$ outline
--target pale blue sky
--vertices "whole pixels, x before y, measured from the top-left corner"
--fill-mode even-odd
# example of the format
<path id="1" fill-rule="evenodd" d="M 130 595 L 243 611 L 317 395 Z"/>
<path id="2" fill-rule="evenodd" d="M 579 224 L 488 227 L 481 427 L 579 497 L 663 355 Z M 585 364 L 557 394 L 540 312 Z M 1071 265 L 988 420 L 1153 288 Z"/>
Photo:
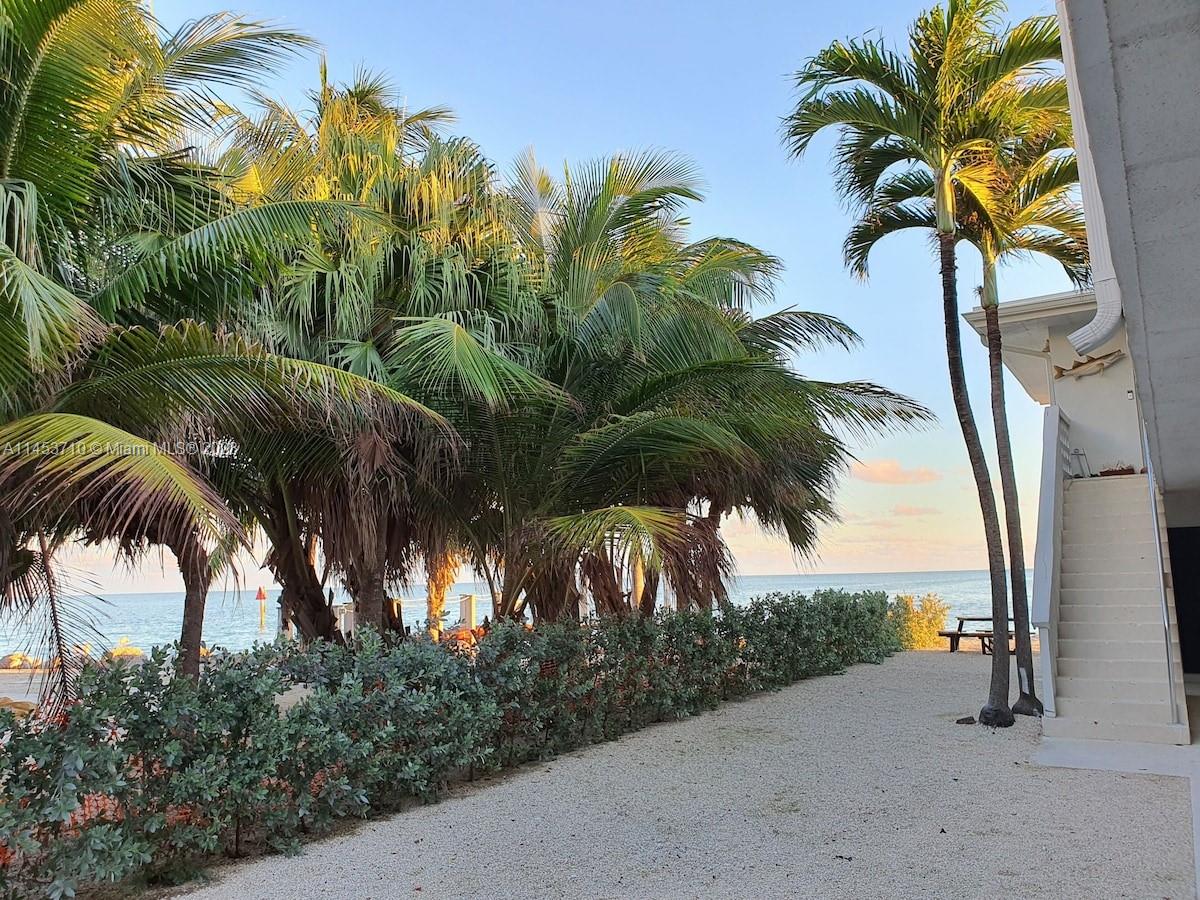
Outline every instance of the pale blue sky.
<path id="1" fill-rule="evenodd" d="M 787 266 L 777 303 L 836 313 L 861 333 L 866 346 L 853 356 L 829 355 L 800 361 L 800 370 L 823 378 L 868 378 L 917 398 L 935 410 L 942 424 L 927 433 L 891 437 L 859 450 L 878 480 L 848 479 L 839 498 L 849 521 L 825 534 L 818 570 L 831 572 L 974 568 L 985 566 L 978 510 L 946 383 L 938 274 L 923 237 L 894 237 L 874 254 L 870 283 L 856 282 L 841 266 L 840 245 L 848 220 L 831 187 L 828 138 L 816 144 L 802 163 L 789 160 L 779 141 L 779 122 L 792 100 L 789 73 L 831 39 L 871 32 L 902 40 L 907 22 L 927 4 L 913 0 L 686 2 L 524 2 L 390 3 L 379 0 L 239 0 L 154 0 L 155 14 L 169 27 L 226 5 L 250 17 L 287 23 L 321 41 L 334 80 L 347 80 L 359 65 L 386 73 L 411 107 L 445 103 L 458 115 L 454 131 L 474 137 L 503 170 L 530 145 L 547 166 L 650 146 L 684 152 L 698 164 L 707 183 L 707 201 L 693 210 L 694 235 L 734 235 L 779 255 Z M 1035 525 L 1040 412 L 1010 379 L 1011 416 L 1028 535 Z M 1000 288 L 1004 300 L 1067 288 L 1066 278 L 1049 264 L 1023 263 L 1002 272 Z M 789 553 L 736 526 L 730 531 L 743 573 L 792 572 Z M 985 441 L 990 442 L 984 350 L 968 328 L 964 340 L 972 392 Z M 301 59 L 271 85 L 272 92 L 300 106 L 317 78 L 317 61 Z M 961 308 L 973 306 L 979 259 L 964 251 L 960 263 Z M 1051 0 L 1012 0 L 1011 17 L 1053 13 Z"/>

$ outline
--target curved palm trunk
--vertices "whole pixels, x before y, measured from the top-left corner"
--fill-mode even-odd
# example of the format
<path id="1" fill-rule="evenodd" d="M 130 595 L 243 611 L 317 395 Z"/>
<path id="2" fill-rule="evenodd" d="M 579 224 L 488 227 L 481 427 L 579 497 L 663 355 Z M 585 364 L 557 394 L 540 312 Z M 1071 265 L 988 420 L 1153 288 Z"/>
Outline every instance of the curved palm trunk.
<path id="1" fill-rule="evenodd" d="M 1011 726 L 1014 720 L 1008 701 L 1009 690 L 1008 605 L 1005 564 L 997 507 L 979 433 L 971 409 L 962 358 L 956 280 L 955 234 L 941 230 L 938 235 L 947 357 L 953 400 L 974 476 L 983 520 L 988 557 L 994 632 L 991 678 L 987 703 L 980 711 L 979 720 L 982 724 L 1003 727 Z"/>
<path id="2" fill-rule="evenodd" d="M 991 402 L 1006 523 L 1009 557 L 1019 696 L 1011 711 L 1017 714 L 1037 716 L 1042 714 L 1042 704 L 1036 695 L 1030 633 L 1028 592 L 1018 496 L 1004 393 L 1002 357 L 1002 339 L 995 287 L 995 264 L 984 259 L 984 304 L 991 390 Z"/>
<path id="3" fill-rule="evenodd" d="M 185 540 L 174 544 L 171 548 L 177 559 L 185 588 L 185 597 L 177 669 L 180 674 L 195 679 L 199 677 L 203 626 L 207 594 L 213 578 L 208 554 L 202 543 L 193 534 Z"/>
<path id="4" fill-rule="evenodd" d="M 333 641 L 340 640 L 336 617 L 325 597 L 323 586 L 307 547 L 300 533 L 300 522 L 285 490 L 280 488 L 266 504 L 260 517 L 260 522 L 270 541 L 273 550 L 266 561 L 282 589 L 279 600 L 284 618 L 293 623 L 303 640 L 323 639 Z"/>

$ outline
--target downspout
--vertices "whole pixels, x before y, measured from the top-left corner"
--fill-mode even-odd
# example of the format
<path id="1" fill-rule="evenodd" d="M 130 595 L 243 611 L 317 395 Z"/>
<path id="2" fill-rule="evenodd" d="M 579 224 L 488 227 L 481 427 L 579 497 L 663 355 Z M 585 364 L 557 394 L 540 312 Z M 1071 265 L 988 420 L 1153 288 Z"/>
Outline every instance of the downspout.
<path id="1" fill-rule="evenodd" d="M 1063 59 L 1079 173 L 1094 290 L 1097 307 L 1094 319 L 1067 336 L 1069 341 L 1080 357 L 1094 352 L 1115 336 L 1122 320 L 1122 302 L 1111 256 L 1104 214 L 1095 167 L 1091 154 L 1078 81 L 1066 0 L 1056 0 L 1056 10 L 1062 38 Z"/>

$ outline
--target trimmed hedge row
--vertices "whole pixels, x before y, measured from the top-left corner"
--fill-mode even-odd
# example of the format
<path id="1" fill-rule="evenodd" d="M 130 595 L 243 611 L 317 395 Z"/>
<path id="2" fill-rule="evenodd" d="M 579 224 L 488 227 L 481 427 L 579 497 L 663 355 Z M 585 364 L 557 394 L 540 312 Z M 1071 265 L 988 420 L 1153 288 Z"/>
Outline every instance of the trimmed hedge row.
<path id="1" fill-rule="evenodd" d="M 470 652 L 422 641 L 389 644 L 369 633 L 350 646 L 277 644 L 212 659 L 198 682 L 172 677 L 167 653 L 159 649 L 144 665 L 91 670 L 85 675 L 84 697 L 53 723 L 0 716 L 0 883 L 4 896 L 71 896 L 79 886 L 130 879 L 161 884 L 183 880 L 216 853 L 237 856 L 252 850 L 296 851 L 303 836 L 328 830 L 340 817 L 363 816 L 437 798 L 450 782 L 618 736 L 654 722 L 693 715 L 727 700 L 817 675 L 836 673 L 855 662 L 879 662 L 900 648 L 884 594 L 822 591 L 809 596 L 774 594 L 716 616 L 688 613 L 537 627 L 500 623 Z M 280 695 L 296 694 L 296 685 L 306 685 L 298 702 L 281 712 Z"/>

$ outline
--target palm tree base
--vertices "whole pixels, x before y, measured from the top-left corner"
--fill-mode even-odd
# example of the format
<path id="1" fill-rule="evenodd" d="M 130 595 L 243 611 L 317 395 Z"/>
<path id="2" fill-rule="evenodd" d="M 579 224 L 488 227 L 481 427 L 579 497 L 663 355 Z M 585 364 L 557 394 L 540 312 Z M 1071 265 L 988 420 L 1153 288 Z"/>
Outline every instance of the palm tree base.
<path id="1" fill-rule="evenodd" d="M 1041 717 L 1044 711 L 1042 702 L 1034 695 L 1026 694 L 1022 693 L 1011 709 L 1012 713 L 1016 715 L 1022 715 L 1036 717 Z"/>
<path id="2" fill-rule="evenodd" d="M 1011 727 L 1015 721 L 1014 713 L 1006 706 L 994 706 L 989 704 L 982 708 L 978 717 L 979 724 L 997 728 Z"/>

